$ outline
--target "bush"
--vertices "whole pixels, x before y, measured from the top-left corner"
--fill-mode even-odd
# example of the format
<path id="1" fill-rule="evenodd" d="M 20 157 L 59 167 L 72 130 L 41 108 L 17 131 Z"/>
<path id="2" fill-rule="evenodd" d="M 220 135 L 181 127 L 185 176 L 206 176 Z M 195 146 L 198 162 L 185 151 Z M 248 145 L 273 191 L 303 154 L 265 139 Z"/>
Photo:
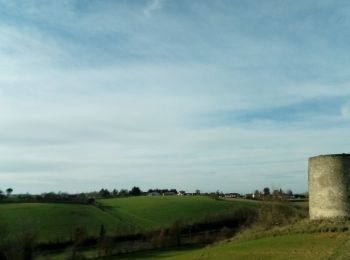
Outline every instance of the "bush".
<path id="1" fill-rule="evenodd" d="M 267 201 L 262 203 L 258 211 L 258 216 L 256 224 L 264 228 L 265 229 L 269 229 L 275 226 L 282 226 L 294 223 L 298 220 L 307 217 L 308 213 L 307 209 L 300 207 L 292 205 L 287 202 L 271 202 Z"/>
<path id="2" fill-rule="evenodd" d="M 36 232 L 35 232 L 29 228 L 23 228 L 19 234 L 15 236 L 10 236 L 6 225 L 0 225 L 0 260 L 29 260 L 34 259 L 34 244 L 36 236 Z"/>

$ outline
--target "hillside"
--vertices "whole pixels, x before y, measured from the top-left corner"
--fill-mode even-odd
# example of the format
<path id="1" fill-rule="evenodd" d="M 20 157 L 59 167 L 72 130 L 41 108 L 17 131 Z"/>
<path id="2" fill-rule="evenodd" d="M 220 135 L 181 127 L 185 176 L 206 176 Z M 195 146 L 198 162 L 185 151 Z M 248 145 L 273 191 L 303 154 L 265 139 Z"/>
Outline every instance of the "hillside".
<path id="1" fill-rule="evenodd" d="M 101 224 L 105 225 L 107 229 L 112 229 L 116 227 L 125 229 L 125 224 L 118 220 L 109 214 L 102 211 L 93 206 L 89 205 L 66 204 L 60 203 L 15 203 L 11 204 L 0 204 L 0 217 L 1 223 L 6 225 L 11 234 L 29 230 L 36 233 L 39 241 L 54 240 L 65 240 L 69 239 L 74 228 L 81 226 L 86 228 L 89 234 L 97 234 L 100 228 Z"/>
<path id="2" fill-rule="evenodd" d="M 12 234 L 28 229 L 36 233 L 39 241 L 58 240 L 62 241 L 70 238 L 72 231 L 77 227 L 85 227 L 89 235 L 97 235 L 103 223 L 108 233 L 113 234 L 146 230 L 169 225 L 177 220 L 181 220 L 185 222 L 190 222 L 199 220 L 211 215 L 227 212 L 235 208 L 250 205 L 249 203 L 216 200 L 205 197 L 174 197 L 134 197 L 107 199 L 99 200 L 100 207 L 90 205 L 55 203 L 12 203 L 0 204 L 0 224 L 5 225 Z"/>
<path id="3" fill-rule="evenodd" d="M 181 260 L 208 259 L 242 259 L 261 260 L 280 259 L 295 259 L 299 260 L 318 259 L 350 259 L 350 222 L 338 220 L 332 221 L 310 221 L 305 219 L 296 223 L 282 227 L 277 227 L 270 230 L 263 230 L 254 228 L 245 230 L 240 234 L 230 239 L 211 245 L 202 248 L 190 247 L 185 247 L 169 250 L 150 251 L 137 254 L 131 254 L 120 259 L 165 259 L 173 260 L 177 259 Z"/>
<path id="4" fill-rule="evenodd" d="M 133 226 L 137 230 L 148 230 L 166 226 L 177 220 L 188 223 L 200 220 L 219 214 L 230 213 L 230 211 L 240 207 L 255 206 L 255 202 L 243 201 L 237 201 L 217 200 L 201 196 L 186 196 L 182 197 L 174 196 L 157 197 L 144 196 L 140 197 L 134 197 L 118 199 L 111 199 L 99 200 L 105 208 L 106 211 L 117 218 L 124 223 L 128 223 L 129 226 Z"/>
<path id="5" fill-rule="evenodd" d="M 140 254 L 134 254 L 121 259 L 156 259 L 173 260 L 216 259 L 229 260 L 233 259 L 250 260 L 254 260 L 258 259 L 262 260 L 279 259 L 279 260 L 290 259 L 306 260 L 311 259 L 348 259 L 350 255 L 345 253 L 346 247 L 349 243 L 349 233 L 315 233 L 313 234 L 295 234 L 279 236 L 273 236 L 241 242 L 226 241 L 218 244 L 200 249 L 183 248 L 176 250 L 147 252 Z"/>

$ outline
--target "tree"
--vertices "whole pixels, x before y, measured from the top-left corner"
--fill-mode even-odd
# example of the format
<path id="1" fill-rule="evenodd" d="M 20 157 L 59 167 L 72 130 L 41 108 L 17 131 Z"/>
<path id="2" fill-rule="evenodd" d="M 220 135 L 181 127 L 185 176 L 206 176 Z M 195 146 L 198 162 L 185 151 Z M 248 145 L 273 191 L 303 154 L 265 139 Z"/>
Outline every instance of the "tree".
<path id="1" fill-rule="evenodd" d="M 6 188 L 7 197 L 11 197 L 10 196 L 13 191 L 13 189 L 12 188 L 8 188 L 7 190 Z"/>
<path id="2" fill-rule="evenodd" d="M 0 200 L 5 198 L 5 196 L 2 190 L 0 190 Z"/>
<path id="3" fill-rule="evenodd" d="M 141 191 L 139 187 L 134 186 L 129 193 L 129 194 L 133 196 L 137 196 L 141 195 Z"/>
<path id="4" fill-rule="evenodd" d="M 263 189 L 263 193 L 265 197 L 266 196 L 270 195 L 270 189 L 267 187 L 266 187 Z"/>
<path id="5" fill-rule="evenodd" d="M 274 198 L 275 199 L 282 200 L 283 198 L 283 190 L 281 189 L 275 189 L 275 191 L 274 189 L 272 193 Z"/>
<path id="6" fill-rule="evenodd" d="M 77 226 L 73 231 L 72 236 L 73 247 L 72 245 L 72 253 L 69 257 L 68 255 L 68 259 L 83 259 L 83 258 L 80 251 L 82 246 L 88 237 L 88 234 L 86 228 L 81 226 Z"/>
<path id="7" fill-rule="evenodd" d="M 260 198 L 260 194 L 259 190 L 255 190 L 254 193 L 254 199 Z"/>
<path id="8" fill-rule="evenodd" d="M 100 237 L 101 237 L 105 236 L 106 232 L 106 230 L 103 224 L 101 224 L 100 228 L 100 232 L 99 233 Z"/>
<path id="9" fill-rule="evenodd" d="M 174 245 L 179 246 L 181 243 L 181 233 L 182 229 L 181 225 L 182 223 L 178 220 L 179 221 L 175 221 L 169 228 L 169 233 L 171 241 Z"/>
<path id="10" fill-rule="evenodd" d="M 172 192 L 176 194 L 177 194 L 177 190 L 175 189 L 170 189 L 170 192 Z"/>
<path id="11" fill-rule="evenodd" d="M 121 189 L 118 194 L 120 196 L 127 196 L 129 193 L 127 189 Z"/>
<path id="12" fill-rule="evenodd" d="M 287 195 L 289 196 L 293 196 L 293 194 L 292 190 L 288 189 L 286 192 Z"/>
<path id="13" fill-rule="evenodd" d="M 109 193 L 108 189 L 102 189 L 99 191 L 99 195 L 102 197 L 109 197 L 110 195 L 110 191 Z"/>

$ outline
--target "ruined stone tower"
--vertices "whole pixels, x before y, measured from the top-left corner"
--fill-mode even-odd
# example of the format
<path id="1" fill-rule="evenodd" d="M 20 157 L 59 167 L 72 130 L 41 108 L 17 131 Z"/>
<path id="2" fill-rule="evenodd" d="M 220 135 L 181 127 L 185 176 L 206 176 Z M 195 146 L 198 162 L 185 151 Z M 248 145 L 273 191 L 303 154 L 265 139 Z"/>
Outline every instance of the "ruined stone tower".
<path id="1" fill-rule="evenodd" d="M 350 217 L 350 154 L 333 154 L 329 155 L 321 155 L 309 158 L 309 167 L 308 171 L 309 187 L 309 207 L 310 219 L 317 219 L 341 217 Z"/>

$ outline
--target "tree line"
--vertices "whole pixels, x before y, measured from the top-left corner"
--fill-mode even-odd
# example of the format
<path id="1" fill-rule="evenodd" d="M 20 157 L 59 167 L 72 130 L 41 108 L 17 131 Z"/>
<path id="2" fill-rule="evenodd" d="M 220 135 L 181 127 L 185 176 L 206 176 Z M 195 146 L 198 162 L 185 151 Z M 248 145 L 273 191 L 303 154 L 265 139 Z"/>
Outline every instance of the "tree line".
<path id="1" fill-rule="evenodd" d="M 95 199 L 100 198 L 112 198 L 121 197 L 136 196 L 152 194 L 164 195 L 168 195 L 170 194 L 175 195 L 178 193 L 176 189 L 162 189 L 156 188 L 143 191 L 138 186 L 134 186 L 130 189 L 119 189 L 121 190 L 113 189 L 101 188 L 99 191 L 87 192 L 72 194 L 65 192 L 50 192 L 39 194 L 32 194 L 28 193 L 11 195 L 13 193 L 13 189 L 9 188 L 4 191 L 0 190 L 0 200 L 11 202 L 61 202 L 82 203 L 86 203 L 91 204 L 95 203 Z"/>
<path id="2" fill-rule="evenodd" d="M 2 199 L 9 198 L 11 195 L 13 191 L 13 189 L 11 188 L 7 188 L 5 191 L 5 192 L 0 189 L 0 200 Z"/>
<path id="3" fill-rule="evenodd" d="M 298 198 L 303 199 L 307 198 L 305 194 L 294 194 L 292 190 L 288 189 L 284 191 L 283 189 L 279 188 L 271 189 L 267 187 L 266 187 L 259 191 L 258 189 L 254 191 L 253 195 L 252 193 L 252 198 L 260 200 L 272 199 L 275 200 L 288 200 Z"/>

